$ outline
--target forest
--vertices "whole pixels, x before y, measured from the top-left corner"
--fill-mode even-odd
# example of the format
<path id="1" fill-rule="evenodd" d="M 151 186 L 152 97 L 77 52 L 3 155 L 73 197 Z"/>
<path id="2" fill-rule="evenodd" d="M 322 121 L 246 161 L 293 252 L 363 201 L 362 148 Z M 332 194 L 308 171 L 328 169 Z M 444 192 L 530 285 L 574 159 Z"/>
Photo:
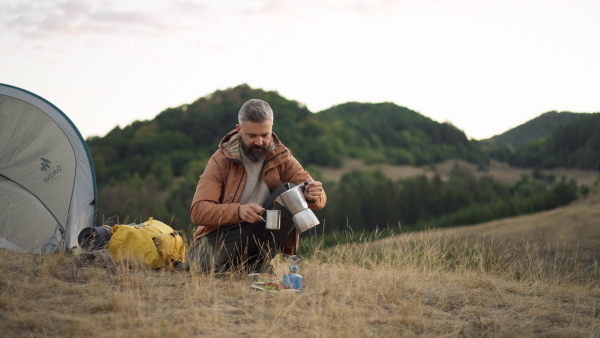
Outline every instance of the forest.
<path id="1" fill-rule="evenodd" d="M 593 169 L 600 157 L 600 136 L 593 131 L 600 130 L 600 114 L 590 114 L 559 125 L 548 136 L 524 143 L 516 148 L 505 143 L 480 141 L 467 138 L 463 131 L 448 123 L 439 123 L 407 108 L 391 103 L 369 103 L 347 102 L 314 114 L 299 102 L 285 99 L 277 93 L 241 85 L 234 88 L 217 91 L 194 102 L 165 110 L 151 120 L 135 122 L 122 128 L 116 127 L 103 137 L 93 137 L 86 140 L 94 162 L 98 191 L 97 223 L 120 224 L 143 221 L 150 216 L 190 233 L 195 227 L 190 222 L 188 212 L 197 181 L 220 139 L 236 126 L 239 107 L 250 98 L 259 98 L 269 102 L 275 113 L 273 130 L 304 166 L 317 179 L 322 179 L 329 198 L 327 208 L 316 212 L 328 234 L 350 227 L 356 231 L 401 227 L 407 231 L 433 227 L 473 224 L 478 222 L 544 210 L 567 204 L 586 192 L 587 188 L 574 182 L 541 175 L 537 169 L 559 167 Z M 493 158 L 532 170 L 532 175 L 525 175 L 512 187 L 487 176 L 477 178 L 471 173 L 456 166 L 447 180 L 422 176 L 394 181 L 378 171 L 350 172 L 336 182 L 323 180 L 320 173 L 321 167 L 340 167 L 345 158 L 355 158 L 371 164 L 431 166 L 448 159 L 460 159 L 476 164 L 483 172 Z"/>

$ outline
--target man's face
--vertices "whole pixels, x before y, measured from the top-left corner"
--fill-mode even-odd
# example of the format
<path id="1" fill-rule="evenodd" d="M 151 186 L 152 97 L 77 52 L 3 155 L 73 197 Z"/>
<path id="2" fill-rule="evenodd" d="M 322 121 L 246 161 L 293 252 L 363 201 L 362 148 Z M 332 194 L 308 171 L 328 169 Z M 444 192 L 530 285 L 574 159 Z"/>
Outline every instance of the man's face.
<path id="1" fill-rule="evenodd" d="M 262 161 L 267 158 L 269 146 L 271 139 L 273 122 L 269 120 L 261 122 L 257 122 L 245 121 L 243 125 L 244 126 L 236 125 L 236 129 L 242 138 L 241 146 L 241 150 L 247 158 L 254 162 Z"/>

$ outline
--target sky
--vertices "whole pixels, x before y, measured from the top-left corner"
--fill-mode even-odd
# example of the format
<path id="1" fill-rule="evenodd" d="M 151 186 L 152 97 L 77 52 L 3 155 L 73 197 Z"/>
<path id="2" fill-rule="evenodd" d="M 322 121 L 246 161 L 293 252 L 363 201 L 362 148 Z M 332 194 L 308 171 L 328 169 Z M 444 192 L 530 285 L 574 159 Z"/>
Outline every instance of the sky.
<path id="1" fill-rule="evenodd" d="M 305 104 L 310 111 L 317 112 L 345 102 L 393 102 L 437 121 L 451 123 L 472 139 L 485 139 L 504 132 L 549 111 L 600 112 L 600 0 L 202 0 L 3 0 L 0 5 L 0 82 L 30 91 L 53 103 L 71 119 L 84 137 L 103 136 L 117 126 L 123 127 L 135 121 L 152 119 L 165 109 L 191 103 L 201 97 L 245 83 L 254 88 L 277 92 L 284 97 Z M 237 112 L 232 112 L 232 129 L 235 125 Z"/>

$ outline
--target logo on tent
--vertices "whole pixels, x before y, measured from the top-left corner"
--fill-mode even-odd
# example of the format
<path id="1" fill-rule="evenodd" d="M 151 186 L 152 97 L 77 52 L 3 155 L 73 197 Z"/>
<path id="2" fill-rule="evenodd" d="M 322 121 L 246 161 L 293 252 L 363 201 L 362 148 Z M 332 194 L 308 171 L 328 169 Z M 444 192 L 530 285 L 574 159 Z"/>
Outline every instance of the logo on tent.
<path id="1" fill-rule="evenodd" d="M 49 164 L 52 163 L 50 160 L 43 158 L 40 159 L 42 160 L 41 167 L 41 171 L 45 171 L 50 168 Z"/>

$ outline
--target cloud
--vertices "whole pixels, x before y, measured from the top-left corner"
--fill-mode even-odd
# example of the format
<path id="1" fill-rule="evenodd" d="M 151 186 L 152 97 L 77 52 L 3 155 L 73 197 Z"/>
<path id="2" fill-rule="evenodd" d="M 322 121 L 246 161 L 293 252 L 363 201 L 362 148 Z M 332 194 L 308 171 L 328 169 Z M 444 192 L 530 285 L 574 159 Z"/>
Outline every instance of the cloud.
<path id="1" fill-rule="evenodd" d="M 0 19 L 0 25 L 5 29 L 22 37 L 33 38 L 46 38 L 66 35 L 75 37 L 90 34 L 154 34 L 158 33 L 163 34 L 176 30 L 179 26 L 168 21 L 169 15 L 160 15 L 160 11 L 155 8 L 123 8 L 119 2 L 107 1 L 76 0 L 58 1 L 30 1 L 11 2 L 0 5 L 0 12 L 4 13 Z"/>
<path id="2" fill-rule="evenodd" d="M 383 13 L 393 13 L 395 1 L 385 0 L 331 0 L 325 1 L 301 0 L 176 0 L 167 2 L 148 0 L 142 2 L 121 0 L 51 0 L 47 1 L 25 0 L 10 0 L 0 5 L 0 28 L 20 37 L 39 39 L 68 36 L 72 38 L 90 35 L 143 35 L 148 36 L 176 34 L 202 26 L 204 32 L 213 27 L 223 27 L 238 22 L 245 22 L 264 27 L 285 27 L 290 21 L 305 27 L 316 23 L 327 26 L 335 19 L 345 18 L 346 23 L 354 22 L 361 15 L 379 16 Z"/>

